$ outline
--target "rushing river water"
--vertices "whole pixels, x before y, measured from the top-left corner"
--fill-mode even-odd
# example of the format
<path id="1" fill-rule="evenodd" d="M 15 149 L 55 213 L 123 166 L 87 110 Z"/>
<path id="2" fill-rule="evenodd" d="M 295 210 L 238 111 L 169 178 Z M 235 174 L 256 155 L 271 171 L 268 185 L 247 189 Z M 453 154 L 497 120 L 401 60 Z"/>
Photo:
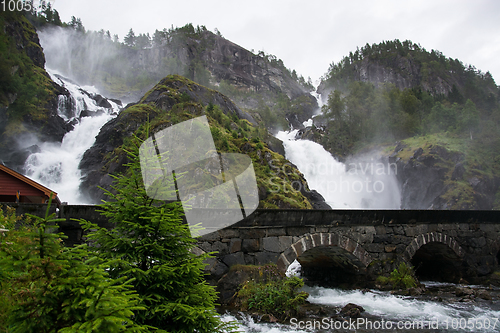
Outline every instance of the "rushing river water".
<path id="1" fill-rule="evenodd" d="M 223 315 L 224 320 L 237 320 L 241 331 L 250 333 L 265 332 L 282 333 L 303 332 L 500 332 L 500 305 L 499 301 L 500 292 L 499 288 L 479 286 L 467 286 L 477 292 L 482 289 L 492 300 L 487 300 L 477 297 L 457 297 L 455 293 L 457 288 L 464 287 L 455 284 L 431 282 L 422 282 L 426 287 L 426 292 L 419 296 L 400 296 L 387 291 L 367 290 L 345 290 L 330 288 L 306 286 L 302 289 L 310 294 L 308 301 L 313 304 L 320 305 L 323 310 L 322 314 L 314 313 L 307 314 L 299 318 L 292 318 L 285 324 L 259 322 L 258 316 L 253 316 L 247 313 L 227 313 Z M 350 318 L 338 316 L 340 311 L 349 302 L 363 307 L 364 311 L 359 318 Z"/>

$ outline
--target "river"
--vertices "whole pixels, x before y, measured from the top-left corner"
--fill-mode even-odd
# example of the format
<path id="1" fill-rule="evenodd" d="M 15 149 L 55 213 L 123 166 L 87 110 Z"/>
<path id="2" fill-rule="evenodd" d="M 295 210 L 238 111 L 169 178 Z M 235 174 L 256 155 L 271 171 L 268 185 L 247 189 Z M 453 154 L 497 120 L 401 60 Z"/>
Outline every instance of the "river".
<path id="1" fill-rule="evenodd" d="M 248 313 L 226 313 L 221 316 L 227 321 L 234 320 L 238 322 L 240 331 L 249 333 L 266 332 L 278 333 L 313 332 L 463 332 L 500 332 L 500 288 L 480 286 L 465 286 L 449 283 L 444 283 L 424 281 L 426 292 L 418 296 L 406 296 L 398 295 L 388 291 L 368 290 L 345 290 L 315 286 L 306 286 L 302 289 L 309 293 L 308 301 L 312 304 L 321 306 L 321 313 L 313 312 L 307 313 L 299 318 L 292 318 L 285 324 L 259 322 L 259 317 Z M 340 310 L 349 303 L 361 306 L 364 310 L 359 318 L 353 318 L 343 317 L 339 315 Z M 456 296 L 456 291 L 465 287 L 469 290 L 474 290 L 476 295 L 481 291 L 490 300 L 475 296 Z M 298 272 L 298 263 L 294 262 L 291 268 Z"/>

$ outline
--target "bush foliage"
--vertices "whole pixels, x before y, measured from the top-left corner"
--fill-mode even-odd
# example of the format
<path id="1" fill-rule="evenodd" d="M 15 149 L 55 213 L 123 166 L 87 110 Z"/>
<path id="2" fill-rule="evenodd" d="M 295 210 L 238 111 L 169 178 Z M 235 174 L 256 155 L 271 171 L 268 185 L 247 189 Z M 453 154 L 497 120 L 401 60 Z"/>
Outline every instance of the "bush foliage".
<path id="1" fill-rule="evenodd" d="M 297 313 L 299 305 L 304 304 L 309 295 L 305 292 L 299 291 L 304 285 L 304 281 L 297 276 L 287 277 L 279 271 L 276 265 L 268 264 L 258 268 L 258 274 L 255 278 L 244 283 L 238 293 L 238 297 L 241 299 L 243 308 L 256 311 L 267 314 L 271 314 L 280 319 L 285 319 Z"/>

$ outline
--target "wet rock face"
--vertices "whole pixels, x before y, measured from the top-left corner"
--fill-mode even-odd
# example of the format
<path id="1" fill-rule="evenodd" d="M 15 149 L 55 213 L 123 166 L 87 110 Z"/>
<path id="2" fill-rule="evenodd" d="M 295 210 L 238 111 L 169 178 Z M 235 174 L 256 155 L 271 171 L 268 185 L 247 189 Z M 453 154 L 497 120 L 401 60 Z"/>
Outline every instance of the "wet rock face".
<path id="1" fill-rule="evenodd" d="M 82 192 L 92 201 L 97 202 L 104 198 L 104 192 L 98 187 L 109 188 L 112 183 L 112 178 L 108 175 L 124 172 L 124 164 L 128 162 L 127 157 L 119 154 L 112 162 L 102 158 L 111 153 L 123 144 L 125 138 L 131 137 L 142 124 L 147 121 L 153 121 L 155 114 L 127 112 L 127 108 L 132 107 L 136 104 L 129 104 L 125 110 L 119 114 L 118 118 L 113 119 L 103 126 L 94 144 L 84 155 L 80 164 L 80 168 L 85 176 L 80 187 Z M 239 118 L 246 119 L 252 123 L 256 123 L 252 117 L 242 111 L 228 99 L 224 95 L 177 76 L 172 76 L 160 81 L 155 89 L 142 98 L 140 104 L 147 104 L 151 103 L 161 110 L 168 111 L 179 102 L 174 96 L 185 94 L 191 100 L 204 105 L 211 103 L 218 105 L 225 114 L 236 113 Z M 169 89 L 176 90 L 176 95 L 169 94 Z"/>
<path id="2" fill-rule="evenodd" d="M 393 153 L 389 158 L 389 162 L 396 165 L 396 174 L 401 187 L 401 209 L 492 209 L 495 200 L 495 196 L 500 184 L 500 180 L 479 174 L 471 177 L 466 168 L 465 157 L 464 153 L 449 151 L 444 147 L 437 145 L 425 149 L 419 148 L 415 150 L 410 158 L 405 160 L 398 157 L 398 153 L 408 148 L 403 143 L 398 143 Z M 470 197 L 466 197 L 464 193 L 467 189 L 471 192 Z M 465 183 L 471 186 L 458 185 L 458 182 Z M 461 190 L 457 186 L 462 186 Z"/>

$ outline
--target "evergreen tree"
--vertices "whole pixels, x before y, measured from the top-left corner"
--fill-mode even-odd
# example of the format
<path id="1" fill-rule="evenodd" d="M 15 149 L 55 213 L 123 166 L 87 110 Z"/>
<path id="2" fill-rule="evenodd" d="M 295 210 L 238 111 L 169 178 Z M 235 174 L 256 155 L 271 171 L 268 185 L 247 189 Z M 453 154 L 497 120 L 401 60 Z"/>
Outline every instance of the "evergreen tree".
<path id="1" fill-rule="evenodd" d="M 140 310 L 137 294 L 131 290 L 125 277 L 113 280 L 106 271 L 109 267 L 108 262 L 90 255 L 86 245 L 69 248 L 64 247 L 61 240 L 65 235 L 52 233 L 51 229 L 58 220 L 54 218 L 55 213 L 49 215 L 49 208 L 44 218 L 32 216 L 33 221 L 16 219 L 14 209 L 5 215 L 0 211 L 0 248 L 0 332 L 36 333 L 55 332 L 67 333 L 80 332 L 143 332 L 146 328 L 136 325 L 133 320 L 134 311 Z"/>
<path id="2" fill-rule="evenodd" d="M 146 311 L 137 311 L 136 318 L 139 323 L 170 332 L 220 332 L 229 327 L 220 320 L 215 311 L 214 303 L 216 299 L 216 293 L 213 287 L 208 285 L 203 277 L 204 260 L 208 255 L 197 256 L 191 251 L 195 243 L 187 224 L 183 223 L 183 209 L 180 202 L 160 202 L 149 197 L 143 185 L 140 162 L 138 154 L 141 140 L 134 136 L 128 155 L 130 162 L 126 173 L 116 177 L 112 192 L 108 191 L 109 201 L 104 202 L 101 206 L 103 214 L 117 226 L 109 230 L 87 223 L 86 230 L 96 229 L 88 235 L 94 246 L 94 250 L 105 258 L 118 260 L 109 273 L 113 276 L 134 278 L 133 284 L 141 299 Z"/>
<path id="3" fill-rule="evenodd" d="M 133 47 L 136 45 L 136 41 L 137 37 L 136 37 L 134 32 L 132 28 L 128 31 L 130 32 L 124 37 L 124 41 L 125 45 L 132 47 Z"/>

